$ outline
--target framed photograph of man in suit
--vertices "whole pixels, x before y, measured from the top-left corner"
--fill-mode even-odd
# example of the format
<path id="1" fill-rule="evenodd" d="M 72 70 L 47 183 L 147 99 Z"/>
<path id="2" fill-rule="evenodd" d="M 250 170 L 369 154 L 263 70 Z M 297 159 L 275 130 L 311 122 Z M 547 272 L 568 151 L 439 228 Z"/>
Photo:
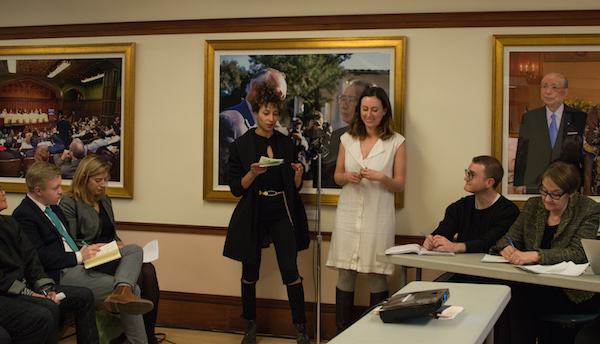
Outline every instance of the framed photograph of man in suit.
<path id="1" fill-rule="evenodd" d="M 492 154 L 502 162 L 505 172 L 501 186 L 503 194 L 513 201 L 524 201 L 533 195 L 539 194 L 539 175 L 554 161 L 566 161 L 576 166 L 581 174 L 581 193 L 592 196 L 600 196 L 600 126 L 598 81 L 600 77 L 600 35 L 514 35 L 510 36 L 494 36 L 493 75 L 493 119 Z"/>
<path id="2" fill-rule="evenodd" d="M 316 203 L 319 175 L 321 179 L 321 204 L 336 205 L 340 190 L 333 180 L 340 138 L 354 114 L 361 93 L 367 87 L 376 85 L 386 90 L 393 107 L 394 122 L 398 131 L 404 134 L 405 37 L 343 38 L 239 40 L 206 41 L 204 167 L 204 200 L 238 201 L 229 191 L 227 162 L 229 144 L 256 125 L 251 105 L 257 85 L 263 82 L 271 83 L 284 98 L 286 105 L 275 127 L 293 140 L 297 148 L 298 161 L 304 165 L 303 186 L 301 194 L 305 203 Z M 396 206 L 402 206 L 402 194 L 396 194 Z"/>
<path id="3" fill-rule="evenodd" d="M 67 187 L 79 162 L 88 154 L 100 154 L 111 166 L 107 193 L 110 197 L 133 198 L 133 159 L 135 55 L 135 43 L 110 43 L 102 44 L 24 46 L 0 46 L 0 126 L 2 133 L 0 144 L 0 185 L 8 192 L 27 192 L 25 178 L 28 168 L 36 161 L 47 161 L 61 167 L 63 171 L 63 189 Z"/>

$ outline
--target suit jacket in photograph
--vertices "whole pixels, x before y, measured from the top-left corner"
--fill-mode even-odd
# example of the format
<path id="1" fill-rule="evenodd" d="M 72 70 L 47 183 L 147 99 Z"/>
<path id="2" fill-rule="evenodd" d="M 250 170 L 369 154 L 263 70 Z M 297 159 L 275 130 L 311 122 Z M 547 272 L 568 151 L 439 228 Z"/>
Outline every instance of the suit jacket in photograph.
<path id="1" fill-rule="evenodd" d="M 226 165 L 229 158 L 229 146 L 238 138 L 245 134 L 249 129 L 255 125 L 256 121 L 249 107 L 249 102 L 244 99 L 241 103 L 223 110 L 219 115 L 219 184 L 226 185 L 228 178 Z"/>
<path id="2" fill-rule="evenodd" d="M 551 146 L 546 114 L 546 107 L 537 108 L 524 114 L 522 118 L 519 133 L 514 172 L 514 186 L 527 186 L 527 193 L 536 193 L 540 182 L 539 177 L 552 162 L 561 161 L 574 164 L 581 172 L 583 168 L 584 153 L 583 148 L 583 136 L 587 118 L 587 114 L 581 111 L 565 105 L 554 148 Z"/>
<path id="3" fill-rule="evenodd" d="M 66 252 L 64 248 L 63 239 L 61 235 L 51 221 L 41 209 L 27 195 L 13 213 L 13 217 L 20 223 L 22 228 L 37 251 L 40 259 L 48 275 L 56 281 L 56 283 L 60 283 L 60 271 L 64 268 L 71 267 L 77 265 L 77 260 L 74 252 Z M 60 208 L 55 205 L 50 205 L 51 209 L 55 212 L 61 221 L 64 227 L 68 230 L 68 221 Z"/>

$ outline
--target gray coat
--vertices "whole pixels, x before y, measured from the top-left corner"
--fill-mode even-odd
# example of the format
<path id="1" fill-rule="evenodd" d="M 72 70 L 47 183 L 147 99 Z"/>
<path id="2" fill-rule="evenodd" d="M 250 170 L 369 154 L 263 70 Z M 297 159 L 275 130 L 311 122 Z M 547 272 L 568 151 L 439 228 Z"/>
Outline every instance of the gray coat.
<path id="1" fill-rule="evenodd" d="M 101 225 L 100 215 L 92 206 L 88 205 L 81 200 L 66 196 L 61 199 L 59 205 L 68 220 L 69 228 L 69 233 L 78 245 L 84 245 L 80 242 L 84 240 L 90 244 L 95 243 L 102 232 Z M 114 219 L 114 215 L 110 198 L 105 195 L 100 201 L 101 205 L 103 206 L 111 220 L 113 227 L 115 224 Z M 115 233 L 115 240 L 120 240 Z"/>

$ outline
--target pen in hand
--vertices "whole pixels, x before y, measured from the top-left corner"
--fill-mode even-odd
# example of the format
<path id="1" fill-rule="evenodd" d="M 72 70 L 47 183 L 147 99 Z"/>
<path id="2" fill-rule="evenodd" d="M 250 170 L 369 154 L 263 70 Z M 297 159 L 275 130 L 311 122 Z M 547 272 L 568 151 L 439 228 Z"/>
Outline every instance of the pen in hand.
<path id="1" fill-rule="evenodd" d="M 89 247 L 89 243 L 88 245 L 87 242 L 84 240 L 82 240 L 82 242 L 85 246 Z"/>
<path id="2" fill-rule="evenodd" d="M 512 246 L 515 251 L 517 250 L 513 242 L 509 237 L 508 240 L 511 246 Z"/>
<path id="3" fill-rule="evenodd" d="M 428 238 L 428 235 L 422 232 L 419 233 L 421 234 L 426 238 Z"/>

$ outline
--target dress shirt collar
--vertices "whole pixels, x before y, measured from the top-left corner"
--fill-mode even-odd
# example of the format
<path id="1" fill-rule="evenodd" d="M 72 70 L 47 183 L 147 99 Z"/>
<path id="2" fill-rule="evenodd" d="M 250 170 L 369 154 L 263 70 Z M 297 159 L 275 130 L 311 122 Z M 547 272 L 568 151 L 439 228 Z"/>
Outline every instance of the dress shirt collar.
<path id="1" fill-rule="evenodd" d="M 28 197 L 39 207 L 41 211 L 45 213 L 45 210 L 47 206 L 40 202 L 35 199 L 28 194 L 27 193 L 27 197 Z"/>
<path id="2" fill-rule="evenodd" d="M 551 115 L 554 114 L 557 116 L 556 121 L 557 129 L 559 129 L 564 110 L 564 104 L 560 104 L 562 105 L 557 109 L 557 111 L 553 113 L 546 105 L 546 111 L 547 123 L 548 127 L 550 127 L 551 121 Z"/>

